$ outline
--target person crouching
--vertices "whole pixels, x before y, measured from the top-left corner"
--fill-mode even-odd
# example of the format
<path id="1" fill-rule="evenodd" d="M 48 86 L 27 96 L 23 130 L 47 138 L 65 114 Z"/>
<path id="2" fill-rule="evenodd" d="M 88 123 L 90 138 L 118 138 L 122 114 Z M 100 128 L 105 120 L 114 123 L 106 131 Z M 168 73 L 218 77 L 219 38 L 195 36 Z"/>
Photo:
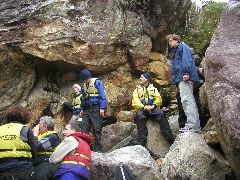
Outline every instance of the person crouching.
<path id="1" fill-rule="evenodd" d="M 73 180 L 86 179 L 90 179 L 91 152 L 90 147 L 91 142 L 92 144 L 92 137 L 87 134 L 80 132 L 79 122 L 76 121 L 76 117 L 73 117 L 65 127 L 65 128 L 63 132 L 65 139 L 59 145 L 55 151 L 51 154 L 50 158 L 50 162 L 54 164 L 59 164 L 57 172 L 55 174 L 55 178 L 59 180 L 64 180 L 69 179 Z"/>

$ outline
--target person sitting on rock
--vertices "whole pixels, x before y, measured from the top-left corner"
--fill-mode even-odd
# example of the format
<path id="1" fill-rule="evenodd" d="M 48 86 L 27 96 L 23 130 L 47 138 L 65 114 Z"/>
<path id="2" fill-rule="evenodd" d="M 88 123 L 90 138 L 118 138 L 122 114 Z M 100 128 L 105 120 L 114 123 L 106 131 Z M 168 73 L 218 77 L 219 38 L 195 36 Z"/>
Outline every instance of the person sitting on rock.
<path id="1" fill-rule="evenodd" d="M 101 152 L 102 150 L 101 139 L 102 133 L 102 127 L 104 114 L 107 106 L 106 94 L 105 93 L 103 84 L 100 79 L 95 78 L 91 78 L 91 73 L 86 69 L 82 71 L 81 70 L 80 77 L 83 82 L 84 82 L 82 90 L 83 101 L 80 116 L 82 116 L 82 121 L 81 132 L 88 134 L 90 130 L 91 124 L 93 129 L 93 133 L 95 137 L 95 151 Z"/>
<path id="2" fill-rule="evenodd" d="M 37 150 L 32 130 L 25 125 L 30 122 L 30 113 L 27 109 L 20 106 L 12 106 L 7 109 L 5 113 L 7 121 L 5 124 L 0 126 L 0 179 L 6 179 L 10 178 L 13 179 L 26 180 L 35 179 L 35 176 L 33 162 L 37 156 Z"/>
<path id="3" fill-rule="evenodd" d="M 70 179 L 68 180 L 86 179 L 90 179 L 90 168 L 91 154 L 90 145 L 92 141 L 92 137 L 87 134 L 80 132 L 79 124 L 77 122 L 77 117 L 72 117 L 72 118 L 66 126 L 63 132 L 65 138 L 60 144 L 55 151 L 51 154 L 50 158 L 50 162 L 54 164 L 59 164 L 57 172 L 55 174 L 55 178 L 59 180 L 63 180 Z"/>
<path id="4" fill-rule="evenodd" d="M 171 131 L 169 124 L 164 112 L 160 109 L 160 108 L 162 101 L 160 94 L 153 84 L 150 84 L 151 76 L 149 73 L 145 73 L 140 76 L 140 85 L 137 86 L 133 93 L 132 105 L 135 109 L 137 111 L 136 118 L 136 123 L 138 131 L 138 143 L 143 146 L 146 147 L 148 131 L 146 124 L 146 123 L 149 118 L 153 118 L 158 122 L 160 126 L 161 132 L 166 140 L 171 144 L 174 142 L 174 138 Z"/>
<path id="5" fill-rule="evenodd" d="M 39 124 L 33 128 L 33 130 L 34 138 L 37 144 L 38 158 L 39 161 L 42 162 L 48 162 L 51 154 L 59 144 L 59 138 L 57 134 L 54 130 L 54 119 L 50 116 L 41 116 L 40 119 Z"/>

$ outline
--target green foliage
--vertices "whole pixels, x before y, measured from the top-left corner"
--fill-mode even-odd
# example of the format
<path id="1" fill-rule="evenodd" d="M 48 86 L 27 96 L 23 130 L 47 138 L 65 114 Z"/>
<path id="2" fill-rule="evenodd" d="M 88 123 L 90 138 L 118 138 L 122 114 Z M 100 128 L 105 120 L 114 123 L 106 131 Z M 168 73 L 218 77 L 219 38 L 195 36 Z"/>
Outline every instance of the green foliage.
<path id="1" fill-rule="evenodd" d="M 193 4 L 190 11 L 189 10 L 187 24 L 183 38 L 183 42 L 184 41 L 194 48 L 195 53 L 199 54 L 202 58 L 203 57 L 207 48 L 208 47 L 212 37 L 219 22 L 221 17 L 221 15 L 224 9 L 226 4 L 224 3 L 219 3 L 211 1 L 209 1 L 201 8 L 203 9 L 196 8 L 196 4 L 193 3 Z"/>

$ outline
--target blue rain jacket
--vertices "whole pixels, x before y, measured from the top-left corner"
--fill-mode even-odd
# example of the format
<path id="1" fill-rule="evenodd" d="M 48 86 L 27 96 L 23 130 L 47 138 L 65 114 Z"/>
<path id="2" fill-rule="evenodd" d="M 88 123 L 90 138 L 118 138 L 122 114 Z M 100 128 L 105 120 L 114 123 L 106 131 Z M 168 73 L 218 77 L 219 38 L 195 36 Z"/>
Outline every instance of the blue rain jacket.
<path id="1" fill-rule="evenodd" d="M 173 50 L 172 69 L 172 78 L 173 84 L 177 85 L 177 84 L 183 80 L 183 76 L 187 74 L 189 75 L 189 80 L 192 81 L 198 82 L 200 81 L 199 79 L 197 70 L 195 64 L 193 53 L 189 46 L 183 42 L 182 42 Z"/>

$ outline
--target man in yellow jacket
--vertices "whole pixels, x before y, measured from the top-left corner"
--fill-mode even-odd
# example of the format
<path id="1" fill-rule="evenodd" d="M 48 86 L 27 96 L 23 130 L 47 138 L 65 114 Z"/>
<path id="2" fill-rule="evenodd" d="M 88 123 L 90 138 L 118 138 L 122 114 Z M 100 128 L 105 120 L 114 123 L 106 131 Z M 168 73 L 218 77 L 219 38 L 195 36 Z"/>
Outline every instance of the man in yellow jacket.
<path id="1" fill-rule="evenodd" d="M 160 109 L 160 107 L 162 103 L 162 99 L 157 89 L 158 88 L 155 88 L 153 84 L 150 84 L 151 76 L 149 73 L 145 73 L 141 75 L 140 80 L 140 86 L 139 84 L 133 93 L 132 105 L 137 112 L 136 117 L 136 123 L 138 131 L 138 143 L 145 147 L 147 142 L 147 138 L 148 132 L 146 124 L 146 122 L 150 117 L 155 119 L 159 124 L 160 126 L 161 132 L 166 140 L 171 144 L 174 142 L 174 138 L 171 131 L 169 124 L 164 112 Z"/>

